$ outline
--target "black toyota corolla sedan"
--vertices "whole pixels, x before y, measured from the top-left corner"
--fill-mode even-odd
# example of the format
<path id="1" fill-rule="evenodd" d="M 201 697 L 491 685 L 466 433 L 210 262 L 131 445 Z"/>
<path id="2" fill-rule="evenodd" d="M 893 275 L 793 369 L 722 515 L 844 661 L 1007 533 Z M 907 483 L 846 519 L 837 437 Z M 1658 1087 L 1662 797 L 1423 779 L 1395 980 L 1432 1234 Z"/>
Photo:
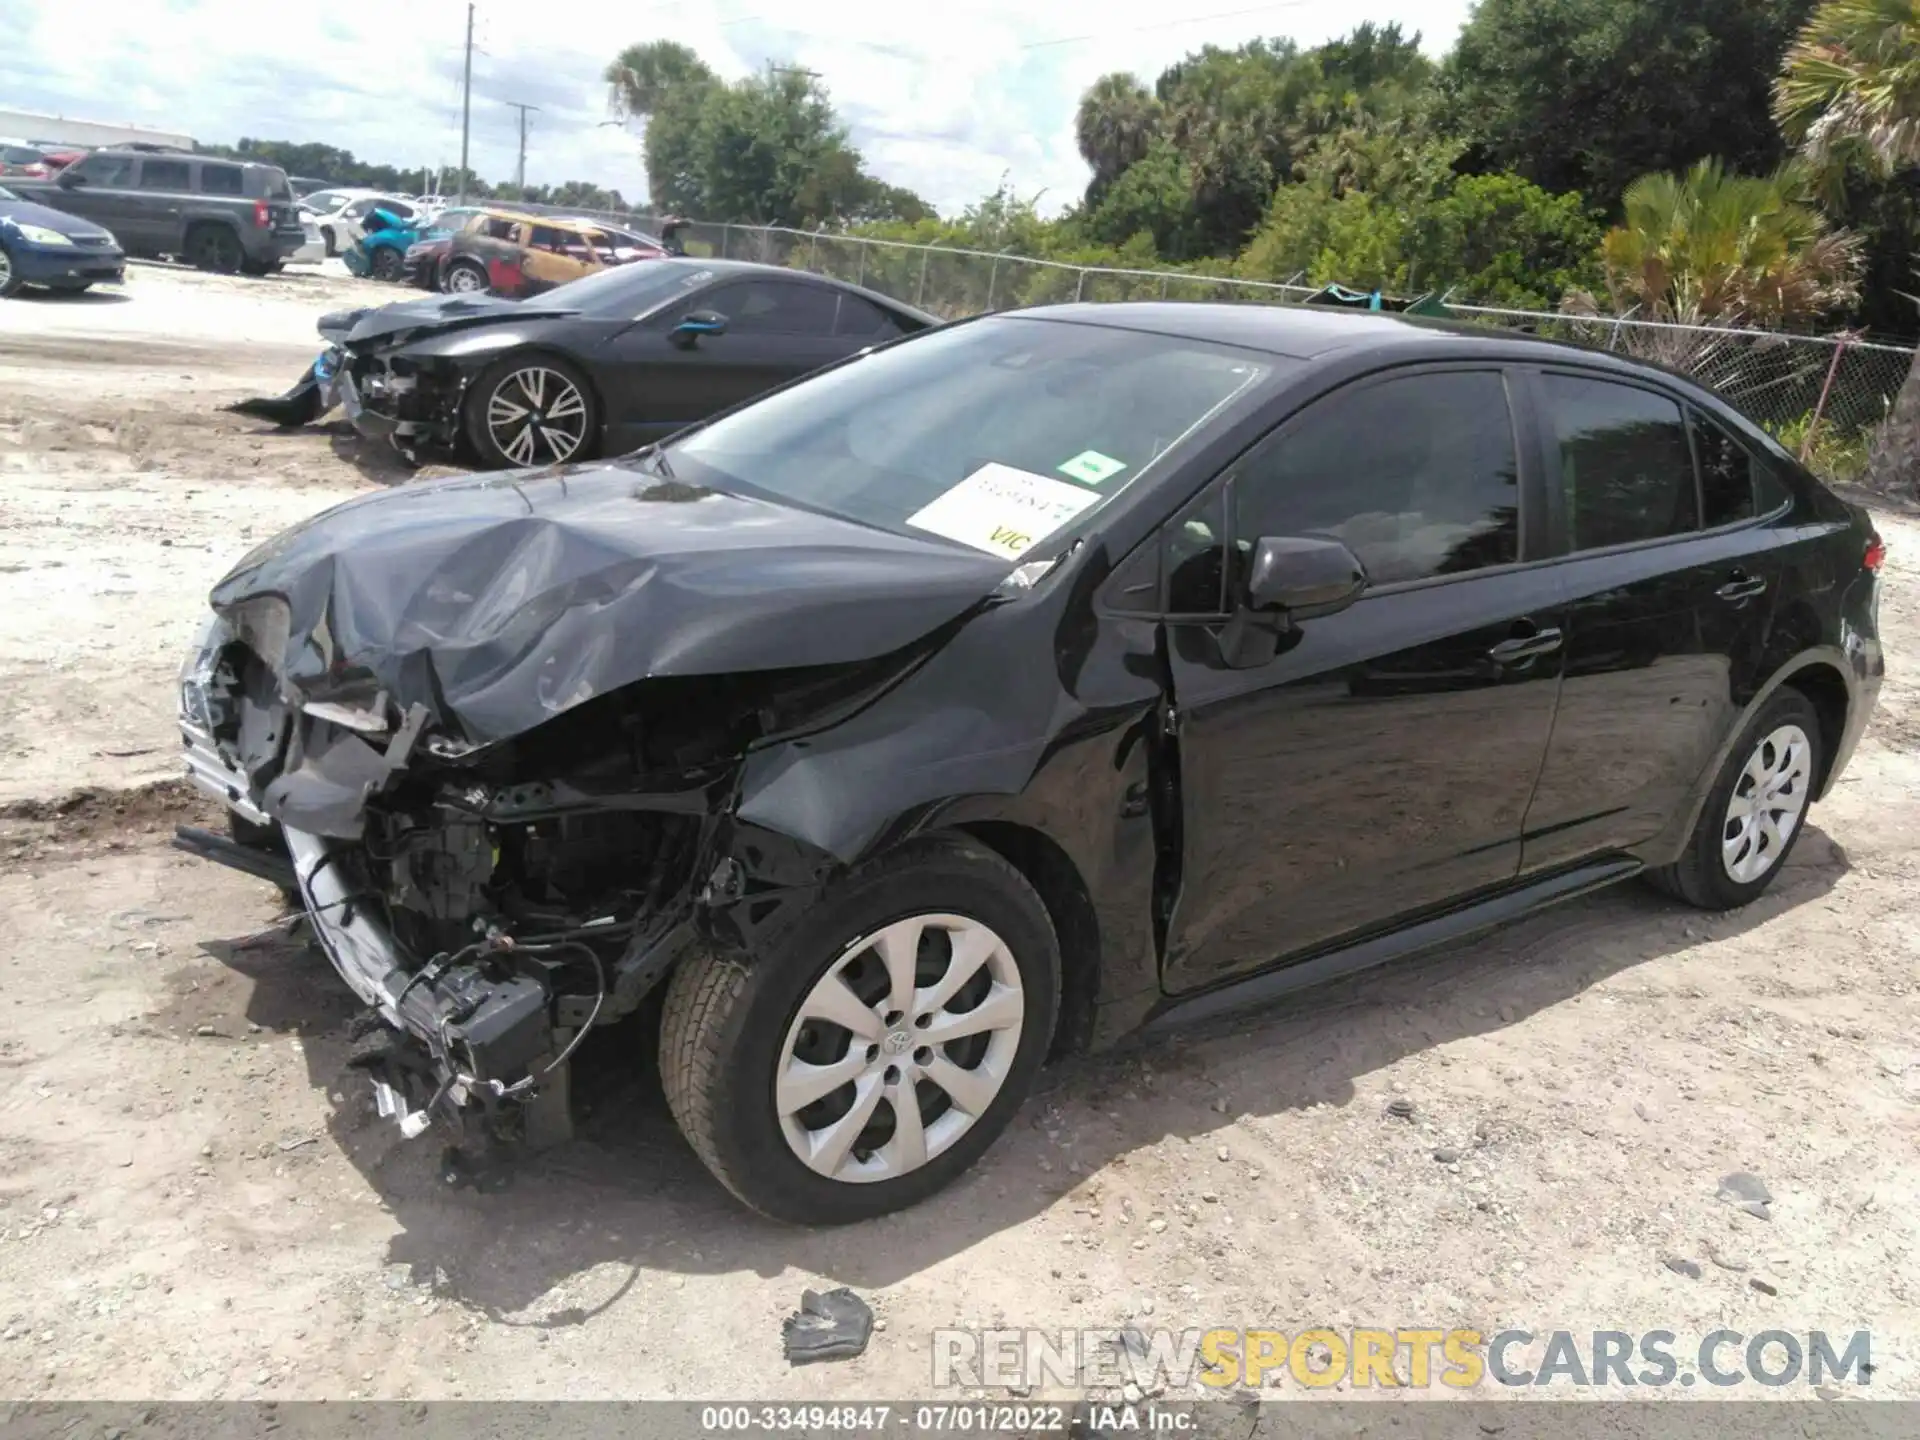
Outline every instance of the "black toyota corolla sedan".
<path id="1" fill-rule="evenodd" d="M 666 1096 L 693 1147 L 728 1190 L 766 1214 L 816 1224 L 880 1215 L 934 1193 L 988 1149 L 1050 1054 L 1203 1017 L 1386 961 L 1636 874 L 1702 908 L 1738 907 L 1764 891 L 1856 746 L 1881 683 L 1875 583 L 1884 548 L 1870 523 L 1711 392 L 1621 358 L 1508 334 L 1312 309 L 1151 304 L 1063 307 L 978 318 L 865 354 L 620 461 L 410 486 L 353 500 L 260 546 L 212 590 L 213 618 L 182 679 L 182 722 L 192 774 L 235 812 L 235 838 L 189 831 L 184 846 L 298 890 L 321 944 L 379 1022 L 354 1054 L 403 1130 L 564 1136 L 565 1066 L 586 1034 L 619 1021 L 657 1026 Z"/>

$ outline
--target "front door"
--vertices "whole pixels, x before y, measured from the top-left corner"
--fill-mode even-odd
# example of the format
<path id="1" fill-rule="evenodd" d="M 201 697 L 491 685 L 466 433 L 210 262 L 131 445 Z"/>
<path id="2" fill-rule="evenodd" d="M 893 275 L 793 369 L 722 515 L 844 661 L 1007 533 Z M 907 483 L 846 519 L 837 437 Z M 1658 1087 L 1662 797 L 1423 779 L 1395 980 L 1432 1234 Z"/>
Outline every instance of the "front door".
<path id="1" fill-rule="evenodd" d="M 69 168 L 70 179 L 60 187 L 59 208 L 86 219 L 113 232 L 125 250 L 132 253 L 152 252 L 152 246 L 141 238 L 134 225 L 133 208 L 138 159 L 99 152 L 82 158 Z"/>
<path id="2" fill-rule="evenodd" d="M 1445 368 L 1358 383 L 1312 405 L 1236 463 L 1223 486 L 1169 528 L 1168 646 L 1177 726 L 1183 836 L 1180 886 L 1169 927 L 1165 988 L 1184 993 L 1314 951 L 1515 878 L 1523 820 L 1552 727 L 1560 670 L 1558 577 L 1523 548 L 1530 447 L 1519 446 L 1505 376 L 1497 369 Z M 1221 617 L 1234 609 L 1246 559 L 1260 536 L 1320 536 L 1341 539 L 1366 567 L 1370 587 L 1349 609 L 1298 622 L 1266 663 L 1237 669 L 1224 658 Z"/>
<path id="3" fill-rule="evenodd" d="M 1661 833 L 1687 796 L 1764 675 L 1764 648 L 1779 572 L 1774 533 L 1759 522 L 1761 470 L 1739 443 L 1705 416 L 1693 416 L 1693 437 L 1681 405 L 1665 392 L 1594 375 L 1550 371 L 1536 378 L 1556 547 L 1563 550 L 1567 604 L 1565 676 L 1554 734 L 1528 823 L 1523 867 L 1530 872 L 1637 845 Z"/>

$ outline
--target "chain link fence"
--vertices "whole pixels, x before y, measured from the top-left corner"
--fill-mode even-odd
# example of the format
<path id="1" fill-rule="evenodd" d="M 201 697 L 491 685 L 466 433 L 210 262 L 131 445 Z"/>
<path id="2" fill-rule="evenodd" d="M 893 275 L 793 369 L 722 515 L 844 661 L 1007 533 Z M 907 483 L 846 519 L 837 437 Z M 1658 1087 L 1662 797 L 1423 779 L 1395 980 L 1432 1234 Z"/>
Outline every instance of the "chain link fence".
<path id="1" fill-rule="evenodd" d="M 1808 445 L 1815 430 L 1828 437 L 1860 437 L 1884 419 L 1914 363 L 1914 349 L 1848 335 L 1823 336 L 1502 309 L 1447 302 L 1446 311 L 1463 320 L 1525 331 L 1654 361 L 1703 381 L 1793 445 Z M 1082 266 L 1005 254 L 846 235 L 737 224 L 690 223 L 678 232 L 689 255 L 768 263 L 839 277 L 948 319 L 994 310 L 1067 302 L 1155 299 L 1270 304 L 1303 301 L 1315 288 L 1202 275 L 1175 270 L 1134 270 Z M 657 232 L 658 217 L 642 213 L 571 212 L 640 231 Z"/>

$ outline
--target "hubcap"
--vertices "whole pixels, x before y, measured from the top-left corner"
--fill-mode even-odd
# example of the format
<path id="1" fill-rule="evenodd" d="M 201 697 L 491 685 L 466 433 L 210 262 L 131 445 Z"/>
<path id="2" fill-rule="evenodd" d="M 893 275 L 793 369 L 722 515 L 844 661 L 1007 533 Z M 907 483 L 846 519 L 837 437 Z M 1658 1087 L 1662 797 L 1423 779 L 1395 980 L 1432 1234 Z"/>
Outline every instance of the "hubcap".
<path id="1" fill-rule="evenodd" d="M 0 286 L 6 285 L 11 279 L 11 260 L 4 248 L 0 248 Z"/>
<path id="2" fill-rule="evenodd" d="M 929 913 L 899 921 L 851 944 L 805 996 L 786 1036 L 775 1081 L 775 1106 L 785 1138 L 796 1156 L 815 1172 L 836 1180 L 861 1183 L 892 1179 L 915 1170 L 950 1148 L 986 1112 L 1002 1089 L 1019 1048 L 1026 1001 L 1014 957 L 996 933 L 975 919 Z"/>
<path id="3" fill-rule="evenodd" d="M 1789 724 L 1778 728 L 1760 740 L 1742 771 L 1730 798 L 1723 829 L 1723 864 L 1730 879 L 1747 885 L 1768 873 L 1779 860 L 1804 813 L 1807 803 L 1811 772 L 1811 740 L 1800 726 Z"/>
<path id="4" fill-rule="evenodd" d="M 545 367 L 530 367 L 509 373 L 494 390 L 488 402 L 487 425 L 495 445 L 514 465 L 525 466 L 566 461 L 581 447 L 586 437 L 587 409 L 583 395 L 563 374 Z"/>
<path id="5" fill-rule="evenodd" d="M 450 272 L 447 283 L 448 289 L 459 293 L 471 293 L 481 289 L 481 280 L 477 273 L 469 267 L 462 266 Z"/>

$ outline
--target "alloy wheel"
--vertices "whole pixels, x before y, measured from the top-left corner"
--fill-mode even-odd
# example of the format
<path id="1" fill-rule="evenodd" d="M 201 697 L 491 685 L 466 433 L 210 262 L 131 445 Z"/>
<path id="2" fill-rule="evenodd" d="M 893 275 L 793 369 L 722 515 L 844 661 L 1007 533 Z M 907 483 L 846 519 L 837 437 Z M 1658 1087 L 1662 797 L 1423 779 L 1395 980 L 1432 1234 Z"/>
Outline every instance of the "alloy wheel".
<path id="1" fill-rule="evenodd" d="M 1722 831 L 1722 862 L 1730 879 L 1748 885 L 1766 875 L 1779 860 L 1806 810 L 1811 776 L 1812 742 L 1798 724 L 1782 724 L 1759 741 L 1742 770 L 1729 801 Z"/>
<path id="2" fill-rule="evenodd" d="M 587 403 L 579 388 L 557 370 L 540 366 L 529 366 L 510 372 L 495 386 L 487 402 L 486 422 L 494 447 L 512 463 L 521 466 L 564 462 L 580 450 L 587 436 Z"/>
<path id="3" fill-rule="evenodd" d="M 448 270 L 444 287 L 451 293 L 476 293 L 485 288 L 484 278 L 473 266 L 461 265 Z"/>
<path id="4" fill-rule="evenodd" d="M 0 247 L 0 294 L 4 294 L 13 281 L 13 269 L 11 257 L 4 247 Z"/>
<path id="5" fill-rule="evenodd" d="M 1019 1051 L 1026 1004 L 1018 965 L 1001 936 L 977 920 L 950 914 L 922 914 L 895 922 L 847 947 L 808 992 L 787 1032 L 775 1078 L 774 1101 L 783 1133 L 794 1154 L 810 1169 L 833 1180 L 858 1183 L 890 1180 L 918 1169 L 948 1149 L 978 1121 L 1001 1092 Z"/>

